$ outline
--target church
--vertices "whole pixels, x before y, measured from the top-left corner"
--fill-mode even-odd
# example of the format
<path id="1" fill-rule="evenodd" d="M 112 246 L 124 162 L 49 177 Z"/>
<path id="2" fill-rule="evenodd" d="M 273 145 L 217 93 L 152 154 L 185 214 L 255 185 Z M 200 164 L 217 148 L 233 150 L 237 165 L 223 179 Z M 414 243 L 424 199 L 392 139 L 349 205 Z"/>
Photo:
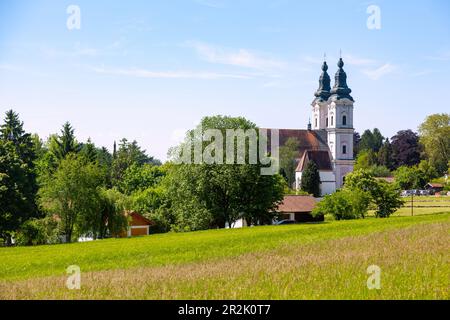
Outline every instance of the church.
<path id="1" fill-rule="evenodd" d="M 322 73 L 319 80 L 319 87 L 315 94 L 315 98 L 312 103 L 312 117 L 307 129 L 279 129 L 280 146 L 284 145 L 289 138 L 294 138 L 299 142 L 298 154 L 296 158 L 295 189 L 300 190 L 302 175 L 309 161 L 314 161 L 318 167 L 321 181 L 321 196 L 333 193 L 343 185 L 346 175 L 353 171 L 354 164 L 353 147 L 354 132 L 353 123 L 353 112 L 354 98 L 349 94 L 353 91 L 347 86 L 347 76 L 343 68 L 344 64 L 343 59 L 340 58 L 333 88 L 331 88 L 331 81 L 328 72 L 328 66 L 325 61 L 322 66 Z"/>

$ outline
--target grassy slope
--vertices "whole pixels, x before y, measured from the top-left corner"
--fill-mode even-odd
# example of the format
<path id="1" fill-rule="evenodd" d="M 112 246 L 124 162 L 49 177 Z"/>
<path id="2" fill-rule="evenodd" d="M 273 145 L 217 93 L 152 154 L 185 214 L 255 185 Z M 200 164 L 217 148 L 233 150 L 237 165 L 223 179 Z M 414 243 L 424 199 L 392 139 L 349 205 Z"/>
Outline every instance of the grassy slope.
<path id="1" fill-rule="evenodd" d="M 33 247 L 5 248 L 0 249 L 0 280 L 10 281 L 48 276 L 63 276 L 68 265 L 80 265 L 82 272 L 104 270 L 113 270 L 140 267 L 151 267 L 186 264 L 187 263 L 215 261 L 244 254 L 262 252 L 292 245 L 297 246 L 315 242 L 368 234 L 380 231 L 396 229 L 424 223 L 450 222 L 450 214 L 442 214 L 417 217 L 407 217 L 384 219 L 370 219 L 319 224 L 284 226 L 274 226 L 229 230 L 216 230 L 190 233 L 155 235 L 146 237 L 129 239 L 115 239 L 92 242 L 63 245 Z"/>

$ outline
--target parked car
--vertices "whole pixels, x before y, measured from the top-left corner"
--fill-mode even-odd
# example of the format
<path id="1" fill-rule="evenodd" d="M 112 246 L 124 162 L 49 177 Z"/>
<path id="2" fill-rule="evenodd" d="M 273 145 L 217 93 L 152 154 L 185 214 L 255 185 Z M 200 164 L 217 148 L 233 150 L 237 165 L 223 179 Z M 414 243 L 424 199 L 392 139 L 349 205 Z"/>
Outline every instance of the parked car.
<path id="1" fill-rule="evenodd" d="M 283 225 L 294 224 L 297 222 L 293 220 L 291 220 L 285 219 L 287 220 L 282 220 L 277 222 L 276 225 Z"/>
<path id="2" fill-rule="evenodd" d="M 430 190 L 420 190 L 419 193 L 421 196 L 426 196 L 431 195 L 431 194 Z"/>

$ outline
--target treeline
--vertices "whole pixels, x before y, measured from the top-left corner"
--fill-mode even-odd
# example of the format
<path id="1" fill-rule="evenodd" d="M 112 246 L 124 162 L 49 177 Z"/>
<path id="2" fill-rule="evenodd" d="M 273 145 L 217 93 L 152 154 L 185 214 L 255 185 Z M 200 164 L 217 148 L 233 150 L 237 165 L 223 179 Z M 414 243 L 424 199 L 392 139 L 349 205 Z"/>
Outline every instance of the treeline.
<path id="1" fill-rule="evenodd" d="M 354 141 L 354 150 L 356 161 L 355 170 L 367 170 L 377 177 L 387 177 L 394 176 L 396 184 L 403 189 L 419 189 L 432 180 L 442 176 L 448 172 L 450 160 L 450 114 L 434 114 L 427 117 L 419 127 L 419 131 L 415 132 L 411 130 L 402 130 L 390 138 L 384 137 L 378 129 L 366 130 L 361 136 L 355 132 Z"/>
<path id="2" fill-rule="evenodd" d="M 64 123 L 60 133 L 52 135 L 44 141 L 36 134 L 26 133 L 17 113 L 11 110 L 6 113 L 0 132 L 0 239 L 6 244 L 32 245 L 75 241 L 83 235 L 97 239 L 120 236 L 125 231 L 128 223 L 126 213 L 130 211 L 139 212 L 153 221 L 150 232 L 188 231 L 229 226 L 241 218 L 252 224 L 269 224 L 274 217 L 273 210 L 282 199 L 286 185 L 280 175 L 262 176 L 259 165 L 243 165 L 235 166 L 202 164 L 194 165 L 175 165 L 170 162 L 164 164 L 150 156 L 136 142 L 123 139 L 110 151 L 104 147 L 98 147 L 89 139 L 85 142 L 79 142 L 70 123 Z M 210 128 L 225 130 L 231 128 L 257 128 L 254 124 L 244 119 L 218 116 L 204 118 L 199 126 L 203 130 Z"/>

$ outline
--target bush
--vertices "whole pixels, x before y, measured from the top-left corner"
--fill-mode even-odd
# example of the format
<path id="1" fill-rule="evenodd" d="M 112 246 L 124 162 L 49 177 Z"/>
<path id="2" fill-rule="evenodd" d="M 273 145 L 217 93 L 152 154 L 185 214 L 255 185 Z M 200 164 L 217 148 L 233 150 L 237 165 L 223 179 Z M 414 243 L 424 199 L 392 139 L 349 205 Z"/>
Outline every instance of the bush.
<path id="1" fill-rule="evenodd" d="M 313 211 L 313 216 L 325 215 L 326 214 L 331 214 L 335 220 L 347 220 L 351 219 L 364 218 L 367 213 L 370 201 L 370 197 L 368 193 L 361 190 L 356 190 L 352 191 L 344 188 L 331 195 L 326 195 L 323 200 L 319 203 Z"/>
<path id="2" fill-rule="evenodd" d="M 170 210 L 164 207 L 160 207 L 162 208 L 158 208 L 155 212 L 145 214 L 144 216 L 153 222 L 149 229 L 149 233 L 152 234 L 161 233 L 165 233 L 171 231 L 172 225 L 174 224 L 175 220 Z"/>
<path id="3" fill-rule="evenodd" d="M 42 219 L 31 219 L 22 224 L 16 235 L 16 244 L 24 246 L 39 245 L 59 243 L 60 241 L 58 235 L 58 223 L 51 217 L 47 217 Z"/>

